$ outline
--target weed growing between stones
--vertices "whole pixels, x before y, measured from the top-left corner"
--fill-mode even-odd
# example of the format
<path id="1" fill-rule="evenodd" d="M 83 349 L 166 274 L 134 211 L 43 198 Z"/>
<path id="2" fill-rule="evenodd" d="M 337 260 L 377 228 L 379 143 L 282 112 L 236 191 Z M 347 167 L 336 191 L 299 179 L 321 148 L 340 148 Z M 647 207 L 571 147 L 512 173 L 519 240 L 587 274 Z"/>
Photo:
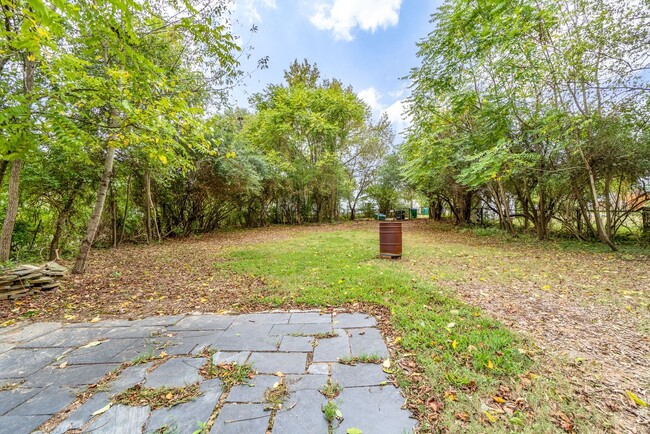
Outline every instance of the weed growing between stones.
<path id="1" fill-rule="evenodd" d="M 288 388 L 284 382 L 284 378 L 280 378 L 280 381 L 276 382 L 273 386 L 265 390 L 264 397 L 265 400 L 268 405 L 266 407 L 267 410 L 277 410 L 281 409 L 284 402 L 289 395 Z"/>
<path id="2" fill-rule="evenodd" d="M 164 407 L 172 407 L 176 405 L 188 402 L 196 398 L 201 394 L 198 383 L 183 387 L 173 388 L 162 387 L 153 389 L 144 387 L 140 385 L 136 385 L 113 397 L 111 402 L 118 404 L 137 406 L 148 405 L 153 410 Z"/>
<path id="3" fill-rule="evenodd" d="M 330 379 L 327 384 L 322 387 L 319 391 L 329 400 L 336 398 L 340 394 L 343 389 L 341 385 L 334 381 Z"/>
<path id="4" fill-rule="evenodd" d="M 358 356 L 354 356 L 346 357 L 339 359 L 339 363 L 347 365 L 355 365 L 359 363 L 378 364 L 383 363 L 384 359 L 380 356 L 376 354 L 362 354 Z"/>
<path id="5" fill-rule="evenodd" d="M 246 383 L 255 376 L 255 372 L 249 364 L 239 364 L 235 363 L 221 364 L 216 364 L 213 362 L 212 355 L 208 354 L 206 363 L 200 368 L 199 373 L 206 380 L 217 378 L 222 380 L 224 392 L 228 392 L 236 385 Z"/>
<path id="6" fill-rule="evenodd" d="M 331 399 L 328 403 L 323 406 L 322 410 L 325 418 L 329 424 L 333 424 L 335 420 L 339 422 L 339 424 L 343 420 L 343 416 L 336 402 Z"/>

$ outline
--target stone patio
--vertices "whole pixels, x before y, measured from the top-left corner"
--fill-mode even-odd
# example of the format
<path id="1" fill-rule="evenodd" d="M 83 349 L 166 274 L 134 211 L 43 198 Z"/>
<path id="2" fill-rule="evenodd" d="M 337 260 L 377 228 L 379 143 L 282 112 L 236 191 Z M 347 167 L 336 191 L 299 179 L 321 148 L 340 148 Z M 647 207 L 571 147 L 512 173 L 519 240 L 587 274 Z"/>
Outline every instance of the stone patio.
<path id="1" fill-rule="evenodd" d="M 335 401 L 344 419 L 332 422 L 332 433 L 345 434 L 349 428 L 357 428 L 364 434 L 413 432 L 417 423 L 403 407 L 405 400 L 391 383 L 381 364 L 358 364 L 353 366 L 337 363 L 340 358 L 373 354 L 386 359 L 389 355 L 374 318 L 358 313 L 320 314 L 316 312 L 273 312 L 240 315 L 186 315 L 170 317 L 153 317 L 137 321 L 113 320 L 77 324 L 35 323 L 0 330 L 0 433 L 20 434 L 33 432 L 52 419 L 60 422 L 45 424 L 50 433 L 80 432 L 105 433 L 192 433 L 208 422 L 209 432 L 223 434 L 233 433 L 264 434 L 272 426 L 272 433 L 328 433 L 330 426 L 322 411 L 328 400 L 318 391 L 330 378 L 344 388 Z M 199 383 L 201 394 L 195 400 L 168 408 L 152 410 L 147 406 L 114 405 L 105 410 L 114 395 L 138 384 L 144 387 L 180 387 Z M 204 380 L 198 370 L 207 362 L 205 350 L 214 349 L 213 363 L 249 363 L 257 373 L 247 384 L 235 386 L 225 393 L 220 379 Z M 290 393 L 280 410 L 269 410 L 263 394 L 280 379 L 280 372 Z M 116 370 L 120 373 L 87 399 L 77 398 L 78 394 Z M 137 360 L 154 359 L 140 364 L 128 364 Z M 327 333 L 334 337 L 313 336 Z M 61 411 L 70 409 L 63 419 Z"/>

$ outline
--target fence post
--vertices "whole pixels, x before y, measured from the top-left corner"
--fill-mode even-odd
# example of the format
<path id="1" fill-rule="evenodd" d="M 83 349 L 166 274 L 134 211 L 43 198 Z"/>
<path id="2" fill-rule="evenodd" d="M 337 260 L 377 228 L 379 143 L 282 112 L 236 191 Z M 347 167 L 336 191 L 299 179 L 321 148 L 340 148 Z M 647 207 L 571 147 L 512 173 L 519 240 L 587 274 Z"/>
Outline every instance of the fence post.
<path id="1" fill-rule="evenodd" d="M 643 228 L 643 232 L 647 234 L 650 234 L 650 207 L 643 207 L 641 210 L 642 214 Z"/>

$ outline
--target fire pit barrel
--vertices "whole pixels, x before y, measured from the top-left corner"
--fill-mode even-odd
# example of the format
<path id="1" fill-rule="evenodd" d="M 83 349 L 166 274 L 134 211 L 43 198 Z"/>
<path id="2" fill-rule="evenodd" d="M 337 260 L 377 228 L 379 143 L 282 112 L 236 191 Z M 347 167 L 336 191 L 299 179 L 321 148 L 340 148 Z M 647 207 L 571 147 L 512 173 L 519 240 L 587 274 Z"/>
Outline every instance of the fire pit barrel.
<path id="1" fill-rule="evenodd" d="M 391 258 L 400 258 L 402 255 L 402 222 L 381 222 L 379 226 L 380 238 L 380 257 Z"/>

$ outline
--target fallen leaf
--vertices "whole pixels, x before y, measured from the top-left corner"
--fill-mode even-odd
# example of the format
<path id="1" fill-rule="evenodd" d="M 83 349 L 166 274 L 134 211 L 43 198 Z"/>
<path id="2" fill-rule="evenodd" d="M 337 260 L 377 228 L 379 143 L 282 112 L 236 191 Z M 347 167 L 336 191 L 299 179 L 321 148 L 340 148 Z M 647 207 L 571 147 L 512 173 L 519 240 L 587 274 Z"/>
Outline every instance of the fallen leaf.
<path id="1" fill-rule="evenodd" d="M 625 392 L 626 394 L 634 404 L 639 406 L 646 407 L 648 406 L 648 404 L 631 391 L 627 390 Z"/>
<path id="2" fill-rule="evenodd" d="M 59 366 L 60 369 L 64 369 L 67 365 L 68 362 L 66 361 L 62 363 Z"/>
<path id="3" fill-rule="evenodd" d="M 505 403 L 506 401 L 506 400 L 499 396 L 493 396 L 493 400 L 498 403 Z"/>
<path id="4" fill-rule="evenodd" d="M 165 397 L 167 397 L 165 398 L 169 400 L 173 399 L 173 395 L 170 391 Z"/>
<path id="5" fill-rule="evenodd" d="M 285 374 L 279 371 L 274 374 L 278 377 L 285 377 Z"/>
<path id="6" fill-rule="evenodd" d="M 94 416 L 99 415 L 104 413 L 110 409 L 112 405 L 112 403 L 108 403 L 107 405 L 92 413 L 91 416 Z"/>
<path id="7" fill-rule="evenodd" d="M 455 339 L 452 343 L 452 347 L 455 351 L 457 347 L 457 345 L 458 345 L 456 340 Z"/>
<path id="8" fill-rule="evenodd" d="M 493 424 L 496 423 L 497 420 L 496 419 L 490 412 L 486 410 L 484 413 L 490 422 L 491 423 Z"/>
<path id="9" fill-rule="evenodd" d="M 361 430 L 357 428 L 349 428 L 346 430 L 346 434 L 362 434 L 362 430 Z"/>
<path id="10" fill-rule="evenodd" d="M 92 323 L 95 323 L 100 321 L 102 319 L 98 316 L 93 318 L 89 321 Z"/>
<path id="11" fill-rule="evenodd" d="M 492 361 L 490 360 L 488 360 L 487 367 L 489 369 L 494 369 L 494 366 Z"/>
<path id="12" fill-rule="evenodd" d="M 97 346 L 101 344 L 103 342 L 99 341 L 93 341 L 79 348 L 89 348 Z"/>
<path id="13" fill-rule="evenodd" d="M 383 367 L 388 369 L 389 367 L 390 369 L 391 363 L 389 359 L 388 359 L 386 359 L 382 364 Z"/>

